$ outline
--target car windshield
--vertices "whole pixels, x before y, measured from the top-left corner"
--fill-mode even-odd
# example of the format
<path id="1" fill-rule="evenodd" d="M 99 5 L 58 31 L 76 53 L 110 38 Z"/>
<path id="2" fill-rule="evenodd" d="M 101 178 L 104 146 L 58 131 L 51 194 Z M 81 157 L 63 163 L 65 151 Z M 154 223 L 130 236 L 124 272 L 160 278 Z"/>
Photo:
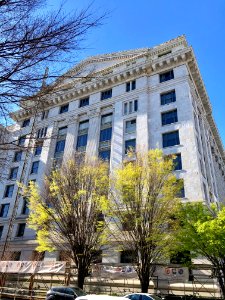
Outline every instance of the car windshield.
<path id="1" fill-rule="evenodd" d="M 72 289 L 78 297 L 81 296 L 85 296 L 88 294 L 86 293 L 81 289 L 77 287 L 73 287 Z"/>
<path id="2" fill-rule="evenodd" d="M 163 299 L 155 295 L 151 295 L 151 299 L 152 298 L 155 300 L 161 300 Z"/>

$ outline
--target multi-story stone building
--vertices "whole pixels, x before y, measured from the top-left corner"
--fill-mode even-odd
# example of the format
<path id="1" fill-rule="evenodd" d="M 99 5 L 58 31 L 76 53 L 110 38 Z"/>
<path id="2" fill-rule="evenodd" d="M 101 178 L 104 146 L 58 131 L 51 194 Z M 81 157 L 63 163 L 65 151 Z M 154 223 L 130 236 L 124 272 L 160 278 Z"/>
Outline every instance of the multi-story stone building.
<path id="1" fill-rule="evenodd" d="M 17 187 L 16 180 L 20 179 L 22 172 L 27 184 L 30 180 L 35 180 L 41 189 L 43 182 L 44 176 L 54 164 L 56 165 L 67 159 L 74 151 L 84 151 L 92 156 L 99 156 L 110 161 L 110 169 L 115 168 L 126 156 L 127 148 L 132 147 L 138 150 L 145 151 L 151 148 L 162 148 L 165 155 L 176 154 L 176 177 L 183 180 L 183 195 L 184 201 L 194 201 L 199 200 L 218 203 L 225 199 L 225 158 L 224 149 L 217 128 L 213 119 L 211 105 L 203 82 L 198 67 L 192 47 L 188 46 L 185 37 L 181 36 L 155 47 L 132 50 L 90 57 L 83 61 L 72 69 L 58 87 L 58 92 L 52 96 L 46 97 L 45 109 L 34 116 L 27 111 L 21 110 L 13 113 L 12 117 L 16 120 L 16 124 L 8 128 L 9 139 L 16 142 L 21 146 L 21 150 L 8 150 L 7 157 L 10 162 L 9 168 L 5 169 L 6 176 L 0 183 L 0 230 L 1 244 L 5 240 L 9 221 L 17 195 Z M 25 225 L 28 212 L 26 201 L 20 196 L 16 215 L 11 236 L 11 251 L 15 251 L 17 259 L 25 260 L 31 258 L 35 247 L 35 233 Z M 23 151 L 29 143 L 29 135 L 32 130 L 36 134 L 37 146 L 29 148 L 29 153 Z M 119 254 L 114 254 L 110 261 L 120 262 Z"/>

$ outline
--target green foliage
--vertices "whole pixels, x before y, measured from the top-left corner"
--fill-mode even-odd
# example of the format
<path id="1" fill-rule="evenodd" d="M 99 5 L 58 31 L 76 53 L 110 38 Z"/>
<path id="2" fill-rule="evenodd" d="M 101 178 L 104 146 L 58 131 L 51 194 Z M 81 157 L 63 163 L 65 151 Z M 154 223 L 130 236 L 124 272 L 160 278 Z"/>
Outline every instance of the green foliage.
<path id="1" fill-rule="evenodd" d="M 196 202 L 194 203 L 181 204 L 178 216 L 181 225 L 179 229 L 176 234 L 177 244 L 182 249 L 191 251 L 193 256 L 203 255 L 210 259 L 210 257 L 225 257 L 225 208 L 224 206 L 219 209 L 213 204 L 210 208 L 202 202 Z"/>
<path id="2" fill-rule="evenodd" d="M 120 248 L 132 250 L 134 254 L 134 260 L 137 267 L 137 272 L 142 285 L 142 291 L 146 291 L 154 268 L 154 264 L 164 257 L 173 238 L 171 232 L 177 221 L 173 217 L 176 213 L 179 201 L 176 196 L 180 190 L 180 183 L 173 173 L 173 157 L 164 157 L 162 150 L 156 149 L 145 153 L 136 153 L 134 161 L 134 153 L 128 154 L 128 161 L 125 161 L 122 167 L 116 170 L 112 183 L 111 195 L 112 203 L 111 214 L 115 216 L 115 222 L 117 229 L 113 228 L 116 239 L 120 238 Z M 121 227 L 126 224 L 125 229 L 121 234 Z"/>
<path id="3" fill-rule="evenodd" d="M 38 251 L 46 251 L 63 250 L 71 253 L 71 257 L 78 269 L 78 284 L 82 288 L 84 278 L 88 273 L 91 262 L 95 251 L 99 250 L 102 245 L 106 243 L 105 221 L 101 213 L 108 209 L 108 189 L 109 185 L 108 164 L 99 160 L 87 158 L 84 162 L 79 159 L 67 161 L 60 169 L 53 171 L 51 175 L 45 179 L 45 188 L 39 191 L 35 184 L 31 184 L 25 190 L 25 194 L 29 200 L 29 205 L 30 213 L 28 221 L 29 227 L 37 231 Z"/>

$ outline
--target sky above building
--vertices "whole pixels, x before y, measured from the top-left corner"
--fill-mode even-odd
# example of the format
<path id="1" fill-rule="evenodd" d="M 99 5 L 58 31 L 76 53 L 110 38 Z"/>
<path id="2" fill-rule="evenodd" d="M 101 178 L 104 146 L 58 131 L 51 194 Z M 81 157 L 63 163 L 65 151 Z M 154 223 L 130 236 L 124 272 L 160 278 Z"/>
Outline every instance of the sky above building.
<path id="1" fill-rule="evenodd" d="M 92 3 L 92 10 L 99 14 L 104 12 L 108 12 L 107 18 L 103 21 L 103 25 L 95 29 L 87 36 L 87 40 L 83 43 L 84 49 L 74 59 L 74 64 L 88 56 L 125 50 L 147 47 L 152 47 L 171 39 L 184 34 L 186 37 L 189 45 L 193 47 L 204 82 L 212 105 L 214 118 L 217 125 L 224 145 L 225 145 L 225 77 L 224 73 L 225 67 L 225 0 L 190 0 L 186 1 L 178 0 L 162 0 L 158 1 L 146 0 L 133 1 L 131 0 L 95 0 Z M 86 7 L 92 2 L 88 0 L 66 0 L 65 7 L 68 12 L 73 12 Z M 48 0 L 49 5 L 54 9 L 61 3 L 60 0 Z"/>

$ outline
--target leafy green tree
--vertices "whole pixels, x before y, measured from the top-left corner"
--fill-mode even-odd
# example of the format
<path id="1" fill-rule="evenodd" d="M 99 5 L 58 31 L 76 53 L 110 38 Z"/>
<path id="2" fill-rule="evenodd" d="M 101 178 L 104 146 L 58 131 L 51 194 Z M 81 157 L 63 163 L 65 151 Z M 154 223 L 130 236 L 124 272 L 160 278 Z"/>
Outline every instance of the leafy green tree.
<path id="1" fill-rule="evenodd" d="M 39 191 L 36 185 L 31 184 L 26 192 L 29 196 L 29 203 L 30 213 L 28 221 L 28 225 L 37 232 L 38 251 L 52 251 L 60 249 L 71 253 L 73 262 L 74 262 L 78 272 L 78 286 L 83 289 L 84 280 L 87 275 L 94 256 L 105 242 L 105 236 L 104 231 L 105 223 L 101 212 L 107 209 L 108 181 L 108 165 L 105 163 L 96 159 L 89 159 L 82 161 L 75 159 L 66 162 L 61 169 L 53 171 L 51 175 L 45 179 L 45 189 Z"/>
<path id="2" fill-rule="evenodd" d="M 204 256 L 211 262 L 213 271 L 218 280 L 218 282 L 224 299 L 225 297 L 225 287 L 224 283 L 225 273 L 225 207 L 218 208 L 215 204 L 208 206 L 202 202 L 196 202 L 192 203 L 182 204 L 180 207 L 179 214 L 177 215 L 180 226 L 175 236 L 176 241 L 177 251 L 190 251 L 192 257 Z"/>
<path id="3" fill-rule="evenodd" d="M 172 237 L 171 232 L 176 220 L 172 217 L 175 213 L 179 201 L 176 197 L 180 189 L 180 184 L 173 173 L 173 157 L 165 158 L 161 150 L 151 150 L 147 153 L 136 153 L 134 158 L 134 153 L 130 153 L 126 162 L 116 171 L 112 180 L 111 196 L 112 202 L 111 214 L 114 221 L 112 228 L 112 234 L 121 246 L 121 250 L 129 250 L 133 256 L 133 260 L 141 285 L 142 292 L 148 292 L 149 282 L 155 268 L 155 264 L 164 257 Z"/>

